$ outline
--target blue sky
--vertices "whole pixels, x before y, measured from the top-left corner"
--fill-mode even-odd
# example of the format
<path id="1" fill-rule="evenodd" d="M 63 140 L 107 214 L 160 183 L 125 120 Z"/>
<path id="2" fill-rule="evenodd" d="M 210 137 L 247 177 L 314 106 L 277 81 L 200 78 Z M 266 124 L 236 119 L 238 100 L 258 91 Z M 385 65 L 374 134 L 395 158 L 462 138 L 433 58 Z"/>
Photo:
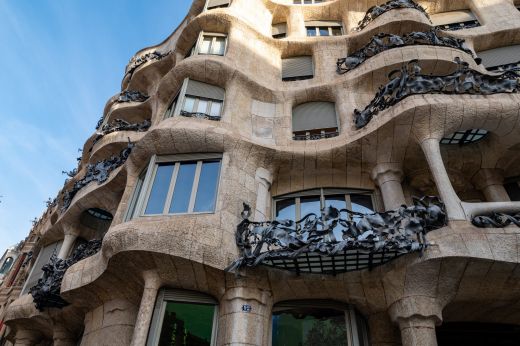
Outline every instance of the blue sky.
<path id="1" fill-rule="evenodd" d="M 63 184 L 65 177 L 61 172 L 76 167 L 77 150 L 92 133 L 107 100 L 119 91 L 125 67 L 128 61 L 139 49 L 159 43 L 171 33 L 185 16 L 192 0 L 156 0 L 152 2 L 131 0 L 0 0 L 0 96 L 0 196 L 0 254 L 7 247 L 23 239 L 29 233 L 32 219 L 41 215 L 45 208 L 45 200 L 55 196 Z"/>

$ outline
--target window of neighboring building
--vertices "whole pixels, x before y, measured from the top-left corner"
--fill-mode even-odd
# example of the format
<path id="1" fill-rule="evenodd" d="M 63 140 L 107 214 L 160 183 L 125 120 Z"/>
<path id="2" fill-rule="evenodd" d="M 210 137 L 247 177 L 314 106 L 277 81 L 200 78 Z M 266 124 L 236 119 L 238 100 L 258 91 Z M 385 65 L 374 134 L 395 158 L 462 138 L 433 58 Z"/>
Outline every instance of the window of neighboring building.
<path id="1" fill-rule="evenodd" d="M 4 262 L 0 268 L 0 276 L 1 274 L 5 274 L 8 272 L 12 265 L 14 261 L 13 257 L 7 257 Z"/>
<path id="2" fill-rule="evenodd" d="M 477 54 L 480 59 L 482 59 L 482 65 L 487 69 L 493 71 L 498 71 L 513 67 L 520 67 L 520 45 L 513 45 L 511 46 L 501 47 L 489 50 L 483 51 L 478 52 Z"/>
<path id="3" fill-rule="evenodd" d="M 520 177 L 518 177 L 514 178 L 506 179 L 504 186 L 512 202 L 513 201 L 520 201 Z"/>
<path id="4" fill-rule="evenodd" d="M 293 108 L 292 122 L 293 140 L 314 140 L 334 137 L 339 135 L 338 122 L 334 103 L 328 102 L 309 102 L 307 103 L 301 104 Z"/>
<path id="5" fill-rule="evenodd" d="M 300 220 L 308 214 L 313 213 L 317 215 L 321 215 L 321 210 L 326 207 L 333 207 L 339 210 L 345 209 L 364 214 L 368 214 L 373 213 L 373 204 L 371 192 L 362 190 L 334 188 L 321 188 L 311 190 L 303 191 L 286 195 L 280 196 L 274 198 L 274 204 L 275 218 L 279 220 L 291 220 L 296 221 Z M 338 241 L 342 239 L 341 226 L 338 226 L 334 233 Z M 346 220 L 351 217 L 347 214 L 341 216 Z M 353 221 L 358 221 L 360 217 L 355 217 Z"/>
<path id="6" fill-rule="evenodd" d="M 212 213 L 215 209 L 221 164 L 221 154 L 195 154 L 191 155 L 183 154 L 184 155 L 157 156 L 152 159 L 143 182 L 136 187 L 137 201 L 130 206 L 132 216 L 196 213 Z"/>
<path id="7" fill-rule="evenodd" d="M 431 20 L 433 24 L 437 27 L 442 30 L 451 31 L 472 28 L 480 26 L 480 24 L 478 20 L 472 11 L 468 10 L 459 10 L 457 11 L 452 11 L 439 13 L 431 15 Z"/>
<path id="8" fill-rule="evenodd" d="M 483 129 L 472 129 L 465 131 L 459 131 L 455 132 L 448 136 L 441 139 L 440 144 L 454 144 L 463 145 L 477 142 L 483 139 L 488 135 L 488 131 Z"/>
<path id="9" fill-rule="evenodd" d="M 157 298 L 153 317 L 147 341 L 147 346 L 212 346 L 216 344 L 218 307 L 218 302 L 214 299 L 206 295 L 197 292 L 172 289 L 163 289 L 159 293 Z"/>
<path id="10" fill-rule="evenodd" d="M 225 93 L 224 89 L 216 86 L 194 80 L 186 79 L 184 82 L 180 92 L 174 99 L 168 108 L 165 114 L 165 117 L 170 117 L 176 115 L 180 115 L 190 117 L 197 117 L 212 120 L 220 120 L 222 113 Z"/>
<path id="11" fill-rule="evenodd" d="M 206 10 L 210 10 L 220 8 L 225 8 L 230 6 L 231 0 L 207 0 L 206 6 Z"/>
<path id="12" fill-rule="evenodd" d="M 327 1 L 329 0 L 293 0 L 293 4 L 303 4 L 307 5 L 308 4 L 315 4 L 322 3 Z"/>
<path id="13" fill-rule="evenodd" d="M 38 281 L 44 274 L 42 268 L 45 265 L 49 263 L 52 256 L 54 254 L 58 255 L 62 245 L 62 241 L 59 241 L 46 246 L 41 249 L 28 277 L 24 285 L 21 295 L 23 295 L 29 292 L 29 289 L 36 285 Z"/>
<path id="14" fill-rule="evenodd" d="M 290 301 L 278 303 L 274 305 L 272 315 L 272 346 L 299 345 L 323 345 L 346 346 L 368 346 L 368 341 L 367 324 L 364 318 L 357 313 L 354 309 L 343 303 L 330 301 Z"/>
<path id="15" fill-rule="evenodd" d="M 276 39 L 281 39 L 286 37 L 287 33 L 287 23 L 280 23 L 278 24 L 273 24 L 272 27 L 272 37 Z"/>
<path id="16" fill-rule="evenodd" d="M 314 77 L 314 68 L 313 63 L 312 56 L 297 56 L 299 57 L 294 57 L 282 59 L 282 81 L 294 81 L 299 80 L 310 79 Z"/>
<path id="17" fill-rule="evenodd" d="M 339 36 L 343 34 L 342 27 L 342 23 L 335 21 L 306 21 L 305 25 L 307 33 L 307 36 L 311 37 L 316 36 Z"/>

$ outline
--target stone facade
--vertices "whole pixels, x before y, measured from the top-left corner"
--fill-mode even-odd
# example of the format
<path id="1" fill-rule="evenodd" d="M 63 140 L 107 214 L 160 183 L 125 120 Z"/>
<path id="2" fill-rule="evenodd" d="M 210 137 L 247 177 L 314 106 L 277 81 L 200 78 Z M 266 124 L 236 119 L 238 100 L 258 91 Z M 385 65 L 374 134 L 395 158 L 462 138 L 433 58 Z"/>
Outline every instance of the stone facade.
<path id="1" fill-rule="evenodd" d="M 0 319 L 5 323 L 3 340 L 9 345 L 146 345 L 157 327 L 158 297 L 167 289 L 202 294 L 216 301 L 213 345 L 271 345 L 273 306 L 286 301 L 332 301 L 347 304 L 368 323 L 368 345 L 437 345 L 436 329 L 445 324 L 460 322 L 520 325 L 520 228 L 513 224 L 502 228 L 476 228 L 471 219 L 497 212 L 513 214 L 520 212 L 520 204 L 506 184 L 518 184 L 520 173 L 520 92 L 470 95 L 426 94 L 410 96 L 376 115 L 366 127 L 356 129 L 353 112 L 368 105 L 380 87 L 388 82 L 387 74 L 413 59 L 418 60 L 424 74 L 442 76 L 454 72 L 457 56 L 483 75 L 494 74 L 467 52 L 445 46 L 413 45 L 384 50 L 343 75 L 336 71 L 336 62 L 365 46 L 376 33 L 403 35 L 416 31 L 429 31 L 434 26 L 426 14 L 414 8 L 393 9 L 376 17 L 362 31 L 353 30 L 376 1 L 335 0 L 299 5 L 287 0 L 233 0 L 229 2 L 195 0 L 182 24 L 161 44 L 141 50 L 132 60 L 123 79 L 122 90 L 133 93 L 119 94 L 108 100 L 98 132 L 86 141 L 79 167 L 33 229 L 21 249 L 20 268 L 0 286 Z M 449 224 L 428 234 L 429 246 L 422 256 L 412 252 L 378 267 L 332 275 L 306 274 L 260 266 L 229 273 L 224 270 L 240 255 L 234 237 L 244 203 L 252 206 L 252 220 L 262 221 L 276 218 L 276 197 L 308 190 L 328 188 L 371 192 L 373 211 L 382 212 L 411 204 L 413 196 L 438 195 L 445 204 Z M 146 215 L 144 194 L 153 195 L 151 179 L 163 162 L 198 162 L 197 182 L 207 157 L 220 163 L 214 207 L 206 212 L 162 213 Z M 441 33 L 465 40 L 465 46 L 475 53 L 520 44 L 520 14 L 512 0 L 425 1 L 418 1 L 433 19 L 452 11 L 471 10 L 480 26 Z M 61 282 L 60 296 L 69 303 L 66 307 L 37 310 L 23 283 L 55 242 L 56 258 L 66 259 L 82 240 L 102 239 L 101 251 L 68 267 Z M 332 138 L 293 141 L 293 107 L 310 102 L 331 102 L 335 105 L 338 135 Z M 188 79 L 224 89 L 226 96 L 207 97 L 213 105 L 223 101 L 216 120 L 200 114 L 164 116 L 186 106 L 184 96 L 191 92 Z M 282 82 L 283 58 L 312 55 L 313 78 Z M 333 21 L 342 23 L 342 36 L 307 37 L 306 22 Z M 463 145 L 440 144 L 444 138 L 474 129 L 488 132 L 481 140 Z M 203 54 L 207 37 L 225 37 L 224 49 L 218 53 Z M 150 120 L 151 127 L 107 129 L 117 118 L 134 125 Z M 285 37 L 272 38 L 273 24 L 287 23 Z M 187 210 L 197 211 L 193 195 Z M 64 197 L 74 189 L 72 199 L 64 204 Z M 213 3 L 223 3 L 222 7 L 210 8 Z M 170 106 L 180 92 L 175 108 Z M 347 345 L 362 345 L 352 339 Z"/>

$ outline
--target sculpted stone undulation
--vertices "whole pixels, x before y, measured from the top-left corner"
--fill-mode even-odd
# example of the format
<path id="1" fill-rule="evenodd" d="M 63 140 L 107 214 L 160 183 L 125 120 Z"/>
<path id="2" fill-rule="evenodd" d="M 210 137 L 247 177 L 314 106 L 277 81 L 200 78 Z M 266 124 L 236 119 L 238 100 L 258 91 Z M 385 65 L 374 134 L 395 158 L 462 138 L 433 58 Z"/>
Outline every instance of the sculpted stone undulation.
<path id="1" fill-rule="evenodd" d="M 361 31 L 369 24 L 378 17 L 383 14 L 389 11 L 396 9 L 410 8 L 415 9 L 422 12 L 429 20 L 429 16 L 424 8 L 416 3 L 412 0 L 392 0 L 381 5 L 377 5 L 370 8 L 366 13 L 364 17 L 358 24 L 354 31 Z"/>

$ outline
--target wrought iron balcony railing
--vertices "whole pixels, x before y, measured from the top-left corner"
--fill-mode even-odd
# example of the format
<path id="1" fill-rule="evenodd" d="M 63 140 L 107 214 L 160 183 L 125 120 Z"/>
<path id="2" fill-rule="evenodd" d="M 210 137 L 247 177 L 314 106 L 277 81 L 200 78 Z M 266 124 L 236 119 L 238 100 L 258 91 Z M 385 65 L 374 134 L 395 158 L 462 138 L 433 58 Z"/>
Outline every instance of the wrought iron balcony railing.
<path id="1" fill-rule="evenodd" d="M 344 209 L 340 210 L 332 207 L 325 208 L 320 215 L 309 214 L 299 221 L 285 220 L 276 220 L 261 222 L 254 222 L 249 220 L 251 213 L 250 207 L 244 203 L 243 220 L 237 227 L 236 242 L 242 256 L 225 269 L 232 272 L 244 267 L 255 267 L 262 264 L 299 273 L 336 274 L 355 270 L 370 269 L 405 254 L 424 251 L 428 246 L 425 233 L 446 225 L 446 212 L 443 204 L 437 197 L 424 197 L 420 199 L 414 199 L 414 206 L 409 207 L 403 206 L 396 210 L 368 215 Z M 335 238 L 339 231 L 342 235 L 341 239 Z"/>
<path id="2" fill-rule="evenodd" d="M 195 112 L 190 112 L 182 110 L 180 112 L 181 117 L 182 116 L 187 117 L 191 117 L 195 118 L 211 120 L 216 121 L 220 121 L 221 117 L 219 116 L 213 116 L 205 113 Z"/>
<path id="3" fill-rule="evenodd" d="M 293 133 L 293 140 L 301 141 L 304 140 L 317 140 L 336 137 L 339 135 L 339 131 L 335 130 L 337 131 L 322 131 L 319 133 L 305 132 L 307 133 Z"/>
<path id="4" fill-rule="evenodd" d="M 501 228 L 513 225 L 520 227 L 520 211 L 518 214 L 512 215 L 501 213 L 494 213 L 490 216 L 477 216 L 472 219 L 472 223 L 477 227 L 486 228 Z"/>

